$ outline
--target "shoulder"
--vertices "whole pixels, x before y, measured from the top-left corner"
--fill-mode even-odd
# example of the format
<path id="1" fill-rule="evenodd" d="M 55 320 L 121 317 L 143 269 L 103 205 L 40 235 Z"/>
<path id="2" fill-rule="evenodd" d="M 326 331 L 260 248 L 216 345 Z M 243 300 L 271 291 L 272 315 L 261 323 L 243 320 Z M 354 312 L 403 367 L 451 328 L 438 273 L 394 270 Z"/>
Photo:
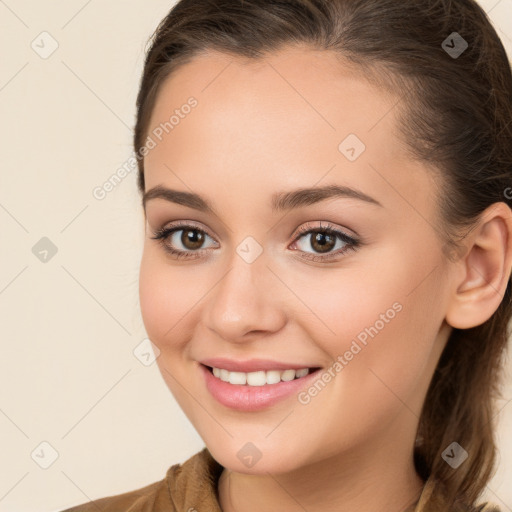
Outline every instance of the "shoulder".
<path id="1" fill-rule="evenodd" d="M 101 498 L 74 506 L 60 512 L 98 512 L 98 510 L 105 512 L 140 512 L 164 510 L 175 511 L 170 505 L 165 478 L 164 479 L 136 490 Z"/>
<path id="2" fill-rule="evenodd" d="M 161 480 L 135 490 L 86 502 L 61 511 L 66 512 L 117 512 L 177 512 L 186 511 L 190 509 L 207 510 L 214 512 L 221 512 L 217 497 L 217 482 L 223 468 L 212 456 L 208 450 L 205 448 L 182 463 L 173 465 L 168 469 L 165 477 Z"/>

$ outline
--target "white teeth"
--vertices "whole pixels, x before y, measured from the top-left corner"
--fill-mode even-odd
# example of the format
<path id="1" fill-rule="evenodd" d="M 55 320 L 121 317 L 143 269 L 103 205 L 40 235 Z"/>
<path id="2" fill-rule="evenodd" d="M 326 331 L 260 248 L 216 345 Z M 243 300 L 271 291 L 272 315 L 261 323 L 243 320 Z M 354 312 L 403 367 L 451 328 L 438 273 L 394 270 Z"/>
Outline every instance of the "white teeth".
<path id="1" fill-rule="evenodd" d="M 241 385 L 245 385 L 247 380 L 247 374 L 242 372 L 229 372 L 229 382 L 230 384 Z"/>
<path id="2" fill-rule="evenodd" d="M 266 374 L 266 383 L 269 384 L 275 384 L 281 381 L 281 372 L 277 370 L 272 370 L 274 371 L 267 371 Z"/>
<path id="3" fill-rule="evenodd" d="M 258 372 L 253 372 L 247 373 L 247 384 L 251 386 L 261 386 L 266 384 L 266 376 L 265 371 L 256 371 Z"/>
<path id="4" fill-rule="evenodd" d="M 244 372 L 231 372 L 225 369 L 213 368 L 213 375 L 225 382 L 237 385 L 260 386 L 267 384 L 276 384 L 282 381 L 291 381 L 297 378 L 304 377 L 309 374 L 309 368 L 303 368 L 298 370 L 290 369 L 281 371 L 277 370 L 265 371 L 258 371 L 246 373 Z"/>
<path id="5" fill-rule="evenodd" d="M 295 370 L 293 369 L 289 369 L 284 371 L 283 372 L 281 375 L 281 379 L 284 381 L 290 381 L 294 379 L 295 377 Z"/>

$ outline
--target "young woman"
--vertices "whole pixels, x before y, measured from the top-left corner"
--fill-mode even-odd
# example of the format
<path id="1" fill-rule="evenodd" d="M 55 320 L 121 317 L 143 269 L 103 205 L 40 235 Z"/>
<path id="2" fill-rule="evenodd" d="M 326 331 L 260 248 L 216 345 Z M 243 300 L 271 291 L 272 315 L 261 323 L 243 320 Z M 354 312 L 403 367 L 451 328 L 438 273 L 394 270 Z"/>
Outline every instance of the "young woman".
<path id="1" fill-rule="evenodd" d="M 505 50 L 481 7 L 470 0 L 180 0 L 159 25 L 147 55 L 140 88 L 134 141 L 146 222 L 146 236 L 140 272 L 141 309 L 148 335 L 158 350 L 158 366 L 166 383 L 207 446 L 199 453 L 169 469 L 164 479 L 141 489 L 79 505 L 68 512 L 105 511 L 254 512 L 258 511 L 371 512 L 499 510 L 489 503 L 481 504 L 481 495 L 495 468 L 494 399 L 498 394 L 511 314 L 512 224 L 512 74 Z"/>

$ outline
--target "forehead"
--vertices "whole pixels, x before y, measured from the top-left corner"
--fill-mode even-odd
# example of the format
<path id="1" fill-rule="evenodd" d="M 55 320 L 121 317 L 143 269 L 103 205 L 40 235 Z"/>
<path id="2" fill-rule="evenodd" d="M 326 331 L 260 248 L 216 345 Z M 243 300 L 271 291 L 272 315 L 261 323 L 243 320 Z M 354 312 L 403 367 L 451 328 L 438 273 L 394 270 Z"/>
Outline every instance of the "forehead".
<path id="1" fill-rule="evenodd" d="M 187 176 L 187 184 L 208 194 L 208 184 L 219 189 L 236 183 L 248 193 L 264 190 L 311 186 L 328 174 L 328 181 L 349 185 L 357 184 L 359 189 L 390 197 L 390 188 L 400 189 L 411 197 L 411 189 L 429 187 L 425 177 L 412 170 L 422 166 L 409 160 L 397 131 L 397 116 L 401 101 L 400 96 L 381 89 L 366 79 L 361 70 L 330 52 L 293 47 L 256 60 L 214 52 L 203 53 L 177 69 L 161 86 L 150 121 L 148 133 L 169 124 L 170 117 L 177 112 L 173 126 L 163 130 L 156 145 L 145 158 L 146 190 L 156 185 L 171 181 L 177 184 L 176 175 Z M 346 139 L 362 153 L 356 160 L 349 160 L 343 150 Z M 195 108 L 181 109 L 192 96 L 196 102 Z"/>
<path id="2" fill-rule="evenodd" d="M 158 124 L 168 118 L 173 109 L 180 106 L 193 94 L 199 101 L 203 125 L 208 121 L 208 115 L 225 119 L 227 123 L 257 110 L 262 115 L 246 120 L 245 132 L 249 131 L 252 124 L 257 129 L 265 128 L 269 130 L 285 123 L 288 132 L 306 125 L 340 135 L 348 128 L 362 133 L 373 127 L 400 99 L 400 94 L 392 95 L 369 82 L 370 75 L 346 59 L 342 59 L 333 52 L 316 50 L 302 46 L 284 47 L 276 52 L 257 59 L 252 59 L 211 51 L 198 55 L 189 62 L 177 68 L 161 85 L 149 125 Z"/>

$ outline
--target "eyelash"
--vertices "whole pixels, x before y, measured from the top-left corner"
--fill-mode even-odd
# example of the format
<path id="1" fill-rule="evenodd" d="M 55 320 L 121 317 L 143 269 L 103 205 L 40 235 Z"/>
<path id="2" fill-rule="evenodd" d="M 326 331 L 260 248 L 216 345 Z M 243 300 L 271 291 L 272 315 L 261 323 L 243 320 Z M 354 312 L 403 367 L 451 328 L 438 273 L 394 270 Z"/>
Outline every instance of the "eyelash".
<path id="1" fill-rule="evenodd" d="M 302 258 L 312 261 L 329 261 L 349 251 L 355 251 L 362 245 L 361 241 L 350 236 L 328 223 L 323 227 L 321 222 L 319 227 L 307 223 L 300 227 L 292 243 L 293 244 L 306 235 L 317 232 L 332 235 L 346 244 L 342 249 L 325 255 L 314 254 L 303 252 Z M 184 251 L 174 249 L 168 245 L 168 239 L 174 232 L 183 230 L 196 231 L 213 238 L 208 232 L 191 223 L 181 223 L 174 225 L 156 230 L 151 238 L 159 241 L 166 252 L 177 259 L 181 259 L 198 258 L 197 254 L 209 249 L 204 249 Z"/>

